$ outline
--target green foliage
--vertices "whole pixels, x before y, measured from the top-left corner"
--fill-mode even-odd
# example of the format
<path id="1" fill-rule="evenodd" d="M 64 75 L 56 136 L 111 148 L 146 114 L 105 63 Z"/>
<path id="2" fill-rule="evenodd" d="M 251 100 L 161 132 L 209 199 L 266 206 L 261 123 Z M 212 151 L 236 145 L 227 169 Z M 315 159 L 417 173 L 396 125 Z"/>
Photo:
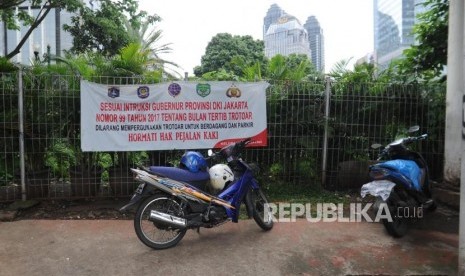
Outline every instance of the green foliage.
<path id="1" fill-rule="evenodd" d="M 370 142 L 368 137 L 366 137 L 362 134 L 358 133 L 354 133 L 354 135 L 360 135 L 358 136 L 348 136 L 344 137 L 344 145 L 343 151 L 345 160 L 350 160 L 365 161 L 370 159 L 369 152 L 367 151 Z"/>
<path id="2" fill-rule="evenodd" d="M 108 83 L 113 82 L 113 83 L 126 84 L 130 79 L 125 77 L 137 77 L 141 83 L 156 83 L 162 81 L 163 69 L 157 69 L 159 60 L 153 58 L 149 49 L 144 50 L 140 44 L 136 43 L 130 43 L 121 49 L 118 55 L 107 57 L 97 53 L 90 53 L 80 54 L 76 56 L 68 55 L 64 58 L 59 57 L 55 58 L 68 68 L 70 74 L 77 74 L 85 79 L 90 80 L 104 76 Z"/>
<path id="3" fill-rule="evenodd" d="M 429 129 L 434 129 L 435 126 L 439 126 L 443 125 L 446 119 L 446 83 L 439 84 L 430 84 L 429 88 L 431 91 L 428 95 L 428 104 L 429 108 L 427 114 L 427 120 L 429 124 L 426 127 Z M 444 132 L 433 131 L 429 133 L 429 140 L 434 141 L 444 141 Z M 444 152 L 444 144 L 440 144 L 435 148 L 433 148 L 435 153 L 440 153 Z"/>
<path id="4" fill-rule="evenodd" d="M 75 153 L 72 147 L 66 139 L 57 139 L 51 144 L 50 148 L 46 149 L 45 160 L 45 165 L 51 169 L 54 175 L 60 178 L 69 178 L 69 169 L 76 164 L 76 160 Z"/>
<path id="5" fill-rule="evenodd" d="M 387 138 L 393 140 L 408 136 L 408 131 L 407 133 L 408 128 L 403 124 L 395 123 L 389 123 L 384 126 L 385 130 L 385 134 Z"/>
<path id="6" fill-rule="evenodd" d="M 337 62 L 330 71 L 329 76 L 337 80 L 341 79 L 346 74 L 350 72 L 351 71 L 347 69 L 347 67 L 350 61 L 350 59 L 344 59 Z"/>
<path id="7" fill-rule="evenodd" d="M 271 179 L 277 179 L 283 174 L 284 170 L 284 169 L 281 163 L 274 163 L 270 166 L 269 171 L 269 175 Z"/>
<path id="8" fill-rule="evenodd" d="M 310 155 L 306 158 L 304 158 L 300 160 L 298 160 L 297 165 L 297 174 L 302 178 L 305 180 L 314 180 L 318 178 L 319 171 L 318 173 L 319 166 L 318 166 L 316 161 L 318 161 L 312 156 Z"/>
<path id="9" fill-rule="evenodd" d="M 107 156 L 104 157 L 104 161 L 102 161 L 107 163 L 102 163 L 103 167 L 103 168 L 107 168 L 111 166 L 122 166 L 124 167 L 133 166 L 137 167 L 146 166 L 149 161 L 149 156 L 147 152 L 143 151 L 140 151 L 136 152 L 118 152 L 110 156 L 112 162 L 108 162 Z"/>
<path id="10" fill-rule="evenodd" d="M 147 12 L 143 11 L 138 11 L 138 2 L 135 0 L 114 1 L 110 0 L 100 0 L 98 9 L 85 6 L 80 7 L 78 16 L 73 16 L 70 25 L 65 25 L 64 29 L 69 32 L 73 37 L 73 46 L 70 50 L 76 54 L 80 54 L 88 52 L 99 52 L 106 56 L 110 56 L 117 55 L 122 48 L 130 43 L 134 37 L 128 35 L 129 31 L 125 28 L 127 24 L 134 29 L 139 29 L 143 22 L 150 24 L 159 20 L 159 16 L 148 16 Z M 125 16 L 129 17 L 128 21 Z"/>
<path id="11" fill-rule="evenodd" d="M 278 202 L 301 203 L 309 203 L 313 204 L 322 203 L 347 203 L 348 199 L 339 195 L 339 194 L 322 189 L 320 186 L 296 186 L 291 188 L 285 183 L 274 183 L 266 190 L 266 194 L 271 202 Z"/>
<path id="12" fill-rule="evenodd" d="M 113 80 L 120 78 L 117 77 L 138 77 L 143 80 L 150 82 L 157 82 L 161 81 L 162 71 L 161 69 L 157 69 L 159 60 L 153 58 L 149 49 L 143 49 L 140 43 L 129 43 L 128 45 L 122 48 L 119 52 L 119 54 L 109 58 L 102 56 L 98 56 L 95 60 L 95 72 L 96 76 L 111 76 Z"/>
<path id="13" fill-rule="evenodd" d="M 92 76 L 96 75 L 96 70 L 95 61 L 98 60 L 101 55 L 96 53 L 84 53 L 86 54 L 81 54 L 73 56 L 69 54 L 66 55 L 66 57 L 58 57 L 54 58 L 59 62 L 68 66 L 70 71 L 70 74 L 79 75 L 85 79 L 89 80 Z"/>
<path id="14" fill-rule="evenodd" d="M 449 0 L 428 0 L 423 3 L 427 11 L 418 15 L 418 23 L 414 26 L 413 30 L 417 43 L 404 51 L 405 58 L 399 62 L 399 75 L 412 75 L 425 80 L 429 80 L 436 79 L 443 74 L 444 67 L 447 63 L 448 32 Z"/>
<path id="15" fill-rule="evenodd" d="M 306 55 L 300 54 L 292 54 L 288 56 L 277 55 L 269 60 L 264 56 L 264 47 L 263 42 L 258 40 L 254 41 L 250 36 L 235 36 L 225 33 L 221 33 L 212 38 L 201 61 L 201 66 L 197 66 L 194 70 L 195 75 L 206 80 L 222 80 L 255 81 L 260 80 L 264 78 L 274 80 L 309 80 L 316 81 L 324 79 L 322 73 L 317 71 Z"/>
<path id="16" fill-rule="evenodd" d="M 140 21 L 140 24 L 131 24 L 131 22 L 126 19 L 124 21 L 127 33 L 129 38 L 129 42 L 134 45 L 140 45 L 140 52 L 148 52 L 148 57 L 152 62 L 151 66 L 153 70 L 158 70 L 165 71 L 165 74 L 172 75 L 179 66 L 173 62 L 162 59 L 159 55 L 166 53 L 170 53 L 172 49 L 170 47 L 171 43 L 165 44 L 160 44 L 160 40 L 162 36 L 162 30 L 157 30 L 153 24 L 160 22 L 161 18 L 155 14 L 154 16 L 150 16 Z M 167 64 L 171 68 L 168 70 Z"/>
<path id="17" fill-rule="evenodd" d="M 143 75 L 144 71 L 149 66 L 154 64 L 156 62 L 150 58 L 150 51 L 147 49 L 143 49 L 139 43 L 130 43 L 121 49 L 118 54 L 111 60 L 114 70 L 113 72 L 103 72 L 102 71 L 103 75 L 120 76 Z M 111 74 L 104 74 L 109 73 Z"/>
<path id="18" fill-rule="evenodd" d="M 244 59 L 244 57 L 240 56 L 236 56 L 232 58 L 231 63 L 234 67 L 236 71 L 240 71 L 241 73 L 241 78 L 239 79 L 246 81 L 254 81 L 261 80 L 262 78 L 262 67 L 261 63 L 257 61 L 256 63 L 252 64 L 251 64 Z"/>
<path id="19" fill-rule="evenodd" d="M 305 80 L 316 81 L 320 81 L 323 79 L 323 75 L 315 69 L 313 65 L 307 56 L 302 54 L 292 54 L 288 56 L 284 56 L 278 54 L 271 58 L 268 65 L 265 69 L 265 74 L 268 79 L 275 80 L 283 80 L 300 81 Z"/>
<path id="20" fill-rule="evenodd" d="M 184 153 L 183 151 L 172 151 L 168 157 L 166 158 L 166 162 L 172 166 L 175 167 L 179 167 L 181 158 Z"/>
<path id="21" fill-rule="evenodd" d="M 270 60 L 269 65 L 267 68 L 267 75 L 270 79 L 275 80 L 284 80 L 288 79 L 289 72 L 288 74 L 289 69 L 287 66 L 286 62 L 286 58 L 282 55 L 276 55 Z"/>
<path id="22" fill-rule="evenodd" d="M 141 152 L 130 152 L 128 157 L 130 161 L 130 163 L 136 166 L 142 166 L 146 165 L 149 159 L 147 152 L 143 151 Z"/>
<path id="23" fill-rule="evenodd" d="M 232 73 L 231 72 L 227 72 L 225 69 L 221 69 L 218 71 L 214 71 L 208 72 L 202 75 L 201 79 L 208 81 L 230 81 L 228 80 L 237 81 L 238 79 L 238 77 Z"/>
<path id="24" fill-rule="evenodd" d="M 69 75 L 70 71 L 68 67 L 64 64 L 53 64 L 49 66 L 36 65 L 24 71 L 23 77 L 24 101 L 24 138 L 25 148 L 27 149 L 25 158 L 26 164 L 26 171 L 33 171 L 45 169 L 45 161 L 44 154 L 49 146 L 44 138 L 57 137 L 68 139 L 74 134 L 70 131 L 77 124 L 80 117 L 79 112 L 79 102 L 74 99 L 78 96 L 79 78 Z M 11 108 L 13 114 L 18 114 L 17 108 Z"/>
<path id="25" fill-rule="evenodd" d="M 197 66 L 194 70 L 195 75 L 199 77 L 203 76 L 206 73 L 215 71 L 219 72 L 223 69 L 228 72 L 232 72 L 234 75 L 241 76 L 242 74 L 242 69 L 237 67 L 237 63 L 233 62 L 234 59 L 242 58 L 246 62 L 245 66 L 250 66 L 257 63 L 261 64 L 265 64 L 264 47 L 263 41 L 259 40 L 255 40 L 250 36 L 233 36 L 227 33 L 220 33 L 215 36 L 212 39 L 208 44 L 205 53 L 201 59 L 201 66 Z"/>
<path id="26" fill-rule="evenodd" d="M 9 155 L 1 155 L 0 158 L 0 186 L 5 186 L 9 184 L 10 182 L 14 180 L 14 176 L 13 174 L 15 167 L 19 165 L 19 158 L 18 156 L 14 156 L 7 154 Z"/>
<path id="27" fill-rule="evenodd" d="M 18 68 L 13 65 L 8 59 L 4 57 L 0 57 L 0 73 L 7 73 L 16 71 Z"/>

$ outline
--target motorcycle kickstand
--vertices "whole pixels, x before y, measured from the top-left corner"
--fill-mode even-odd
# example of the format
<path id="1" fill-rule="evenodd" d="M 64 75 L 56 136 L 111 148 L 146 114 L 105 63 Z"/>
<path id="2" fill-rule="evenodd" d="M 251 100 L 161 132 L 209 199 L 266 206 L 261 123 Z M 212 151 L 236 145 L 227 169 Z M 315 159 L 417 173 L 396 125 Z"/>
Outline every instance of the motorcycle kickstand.
<path id="1" fill-rule="evenodd" d="M 200 234 L 200 227 L 197 227 L 197 232 L 196 230 L 197 234 Z"/>

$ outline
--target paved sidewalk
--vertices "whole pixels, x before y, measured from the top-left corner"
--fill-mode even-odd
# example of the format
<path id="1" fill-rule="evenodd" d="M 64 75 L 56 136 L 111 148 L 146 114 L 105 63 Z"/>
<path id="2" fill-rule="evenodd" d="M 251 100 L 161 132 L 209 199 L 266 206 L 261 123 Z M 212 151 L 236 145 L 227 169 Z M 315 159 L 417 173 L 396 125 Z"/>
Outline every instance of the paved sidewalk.
<path id="1" fill-rule="evenodd" d="M 299 220 L 295 223 L 277 223 L 271 232 L 262 232 L 252 219 L 241 221 L 237 224 L 229 223 L 213 229 L 201 229 L 200 235 L 193 231 L 189 231 L 181 242 L 172 249 L 156 251 L 145 246 L 136 238 L 131 220 L 21 220 L 12 222 L 0 222 L 0 275 L 183 275 L 355 275 L 360 274 L 407 275 L 457 275 L 458 235 L 455 231 L 444 231 L 440 228 L 445 222 L 423 221 L 405 237 L 400 239 L 394 239 L 387 235 L 382 225 L 378 223 L 322 223 L 310 223 L 305 220 Z"/>

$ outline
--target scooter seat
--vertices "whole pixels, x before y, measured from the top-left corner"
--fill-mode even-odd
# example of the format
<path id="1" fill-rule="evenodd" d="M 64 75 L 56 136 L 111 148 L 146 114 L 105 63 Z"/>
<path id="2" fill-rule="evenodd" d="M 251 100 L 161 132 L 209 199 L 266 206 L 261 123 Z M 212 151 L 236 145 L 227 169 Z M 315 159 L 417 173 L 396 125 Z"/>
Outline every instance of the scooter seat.
<path id="1" fill-rule="evenodd" d="M 209 173 L 201 171 L 193 173 L 185 169 L 174 167 L 150 166 L 148 170 L 152 173 L 165 177 L 178 181 L 185 182 L 192 185 L 197 188 L 204 190 L 207 182 L 210 178 Z"/>
<path id="2" fill-rule="evenodd" d="M 421 185 L 420 187 L 421 177 L 421 171 L 417 164 L 413 161 L 409 160 L 395 159 L 396 160 L 391 160 L 381 163 L 373 165 L 379 167 L 384 168 L 398 172 L 411 182 L 412 188 L 418 191 L 421 191 Z"/>

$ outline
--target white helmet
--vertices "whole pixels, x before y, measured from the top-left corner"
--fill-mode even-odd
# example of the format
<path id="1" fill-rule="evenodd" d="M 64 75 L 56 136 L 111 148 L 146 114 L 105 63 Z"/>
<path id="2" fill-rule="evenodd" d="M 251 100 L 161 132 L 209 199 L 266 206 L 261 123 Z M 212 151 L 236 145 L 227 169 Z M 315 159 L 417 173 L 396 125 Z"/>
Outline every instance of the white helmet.
<path id="1" fill-rule="evenodd" d="M 217 190 L 221 190 L 225 187 L 226 183 L 231 182 L 234 180 L 234 176 L 232 170 L 227 165 L 223 164 L 217 164 L 215 165 L 209 169 L 210 181 L 212 187 Z"/>

